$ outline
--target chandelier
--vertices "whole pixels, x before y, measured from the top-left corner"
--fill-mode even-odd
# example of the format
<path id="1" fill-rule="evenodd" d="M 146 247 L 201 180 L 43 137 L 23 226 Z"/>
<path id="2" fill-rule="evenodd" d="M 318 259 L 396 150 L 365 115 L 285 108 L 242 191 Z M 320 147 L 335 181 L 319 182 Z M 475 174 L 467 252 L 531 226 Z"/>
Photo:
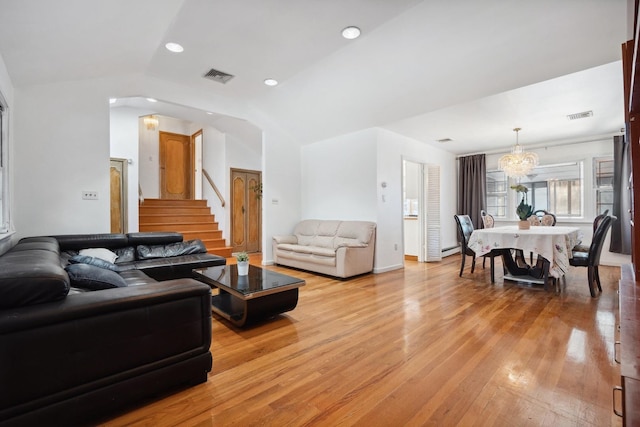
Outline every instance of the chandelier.
<path id="1" fill-rule="evenodd" d="M 146 116 L 142 119 L 145 125 L 148 130 L 155 130 L 159 123 L 159 121 L 157 117 L 153 115 L 148 115 L 150 116 Z"/>
<path id="2" fill-rule="evenodd" d="M 513 129 L 516 133 L 516 143 L 510 154 L 504 154 L 499 160 L 499 169 L 505 172 L 506 176 L 520 178 L 530 173 L 532 169 L 538 165 L 538 157 L 536 153 L 529 152 L 525 152 L 521 145 L 518 142 L 518 133 L 522 128 L 515 128 Z"/>

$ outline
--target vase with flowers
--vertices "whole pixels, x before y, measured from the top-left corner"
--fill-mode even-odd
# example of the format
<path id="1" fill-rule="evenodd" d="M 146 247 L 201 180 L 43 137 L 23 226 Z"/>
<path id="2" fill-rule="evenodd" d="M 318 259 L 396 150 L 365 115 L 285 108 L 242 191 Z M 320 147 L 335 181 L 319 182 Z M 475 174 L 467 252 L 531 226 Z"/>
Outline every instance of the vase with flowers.
<path id="1" fill-rule="evenodd" d="M 520 202 L 516 209 L 516 213 L 520 220 L 518 225 L 520 229 L 529 229 L 530 225 L 529 221 L 527 220 L 533 213 L 533 209 L 532 205 L 528 204 L 528 188 L 522 184 L 519 184 L 509 187 L 514 190 L 518 193 L 522 193 L 522 197 Z"/>

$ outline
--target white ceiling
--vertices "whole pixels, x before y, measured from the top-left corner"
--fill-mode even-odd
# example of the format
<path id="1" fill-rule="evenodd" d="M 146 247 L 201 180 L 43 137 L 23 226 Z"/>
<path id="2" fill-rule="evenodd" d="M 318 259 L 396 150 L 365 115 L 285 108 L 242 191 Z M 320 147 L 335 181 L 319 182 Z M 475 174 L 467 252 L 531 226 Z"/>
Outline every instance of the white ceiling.
<path id="1" fill-rule="evenodd" d="M 519 140 L 525 144 L 555 143 L 617 132 L 623 125 L 620 47 L 626 38 L 626 0 L 539 0 L 531 3 L 502 0 L 247 0 L 239 1 L 205 0 L 0 0 L 0 51 L 15 87 L 111 76 L 144 75 L 196 90 L 205 98 L 232 98 L 265 114 L 303 144 L 370 127 L 380 126 L 456 153 L 467 153 L 501 149 L 514 143 L 513 127 L 523 127 Z M 180 114 L 199 114 L 230 131 L 255 139 L 257 132 L 247 122 L 193 111 L 166 101 L 155 109 L 181 109 Z M 225 85 L 202 78 L 211 67 L 237 76 Z M 351 42 L 340 37 L 340 29 L 357 24 L 364 34 Z M 569 123 L 565 115 L 588 110 L 595 112 L 591 118 Z M 169 53 L 163 46 L 168 41 L 179 42 L 186 48 L 182 54 Z M 280 80 L 278 87 L 267 87 L 261 82 L 268 77 Z M 442 138 L 454 139 L 447 144 L 433 142 Z"/>

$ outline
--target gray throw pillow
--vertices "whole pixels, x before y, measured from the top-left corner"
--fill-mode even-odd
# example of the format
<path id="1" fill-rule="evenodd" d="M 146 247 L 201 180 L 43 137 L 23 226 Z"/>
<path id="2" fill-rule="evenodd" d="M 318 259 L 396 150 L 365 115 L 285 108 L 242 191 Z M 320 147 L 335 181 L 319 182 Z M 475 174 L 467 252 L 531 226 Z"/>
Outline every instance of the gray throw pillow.
<path id="1" fill-rule="evenodd" d="M 100 290 L 127 286 L 126 281 L 117 272 L 87 264 L 70 264 L 66 269 L 73 287 L 76 287 L 91 290 Z"/>
<path id="2" fill-rule="evenodd" d="M 69 263 L 74 264 L 86 264 L 95 266 L 101 268 L 107 269 L 113 271 L 119 271 L 118 266 L 108 261 L 98 258 L 90 256 L 82 255 L 75 255 L 69 259 Z"/>

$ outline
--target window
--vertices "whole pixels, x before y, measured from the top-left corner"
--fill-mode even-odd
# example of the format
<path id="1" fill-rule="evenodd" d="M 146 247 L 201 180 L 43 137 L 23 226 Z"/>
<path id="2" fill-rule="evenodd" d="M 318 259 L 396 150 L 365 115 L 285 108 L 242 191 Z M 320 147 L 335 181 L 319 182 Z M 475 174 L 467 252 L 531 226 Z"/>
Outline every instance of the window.
<path id="1" fill-rule="evenodd" d="M 607 157 L 603 158 L 594 158 L 593 163 L 593 167 L 594 185 L 596 193 L 596 210 L 595 214 L 598 215 L 602 213 L 608 208 L 611 213 L 613 206 L 613 188 L 614 162 L 612 157 Z"/>
<path id="2" fill-rule="evenodd" d="M 488 171 L 486 180 L 487 202 L 486 211 L 495 217 L 500 218 L 506 218 L 507 206 L 507 194 L 508 184 L 506 175 L 501 171 Z"/>
<path id="3" fill-rule="evenodd" d="M 583 185 L 582 162 L 567 163 L 538 166 L 529 174 L 521 179 L 520 183 L 529 189 L 528 200 L 535 210 L 546 210 L 553 213 L 558 217 L 575 218 L 583 216 Z M 515 212 L 515 206 L 512 211 Z"/>
<path id="4" fill-rule="evenodd" d="M 539 166 L 532 170 L 530 174 L 520 179 L 520 183 L 529 189 L 527 197 L 534 210 L 543 209 L 553 213 L 558 217 L 569 218 L 579 218 L 584 217 L 583 162 L 562 163 Z M 516 205 L 521 202 L 515 198 L 515 194 L 509 187 L 516 183 L 514 179 L 508 180 L 503 171 L 492 170 L 487 172 L 487 212 L 497 218 L 515 219 Z M 611 206 L 610 198 L 605 187 L 600 195 L 603 210 Z M 612 181 L 606 175 L 607 165 L 603 163 L 600 182 L 604 183 Z"/>

